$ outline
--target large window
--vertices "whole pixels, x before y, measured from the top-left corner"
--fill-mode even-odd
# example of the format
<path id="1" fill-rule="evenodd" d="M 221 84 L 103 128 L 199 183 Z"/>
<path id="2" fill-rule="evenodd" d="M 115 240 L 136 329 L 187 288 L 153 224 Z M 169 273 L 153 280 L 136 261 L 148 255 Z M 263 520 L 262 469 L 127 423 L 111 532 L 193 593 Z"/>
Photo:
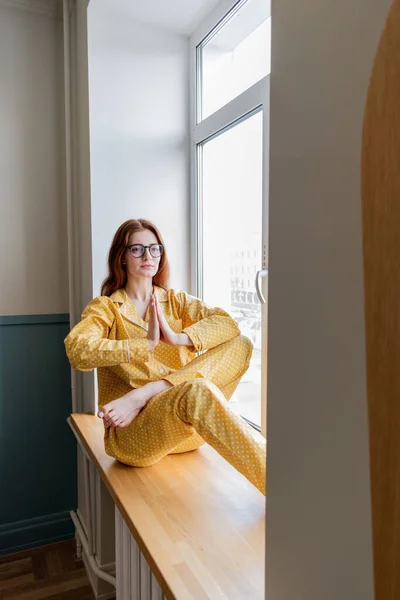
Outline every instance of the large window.
<path id="1" fill-rule="evenodd" d="M 268 224 L 267 189 L 270 47 L 270 15 L 268 2 L 256 0 L 235 2 L 225 15 L 217 11 L 192 38 L 192 171 L 193 233 L 196 244 L 192 267 L 196 277 L 193 282 L 197 295 L 210 304 L 224 308 L 237 320 L 243 334 L 252 340 L 254 348 L 250 366 L 233 395 L 231 407 L 257 426 L 265 425 L 266 397 L 266 356 L 267 296 Z"/>
<path id="2" fill-rule="evenodd" d="M 197 109 L 197 121 L 201 121 L 239 95 L 254 84 L 270 73 L 270 43 L 271 27 L 270 8 L 265 0 L 248 0 L 244 2 L 238 2 L 230 12 L 210 33 L 201 43 L 198 47 L 198 67 L 199 94 Z"/>

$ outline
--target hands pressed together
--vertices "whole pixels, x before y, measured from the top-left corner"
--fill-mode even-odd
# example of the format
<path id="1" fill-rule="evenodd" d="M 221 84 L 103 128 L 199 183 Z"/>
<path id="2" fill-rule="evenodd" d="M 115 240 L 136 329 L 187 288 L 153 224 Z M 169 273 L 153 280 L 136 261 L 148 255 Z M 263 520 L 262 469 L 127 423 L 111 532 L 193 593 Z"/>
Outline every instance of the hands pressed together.
<path id="1" fill-rule="evenodd" d="M 179 334 L 174 332 L 170 327 L 160 308 L 157 296 L 153 294 L 150 301 L 149 308 L 148 337 L 149 343 L 149 348 L 153 351 L 160 341 L 173 346 L 179 345 Z"/>

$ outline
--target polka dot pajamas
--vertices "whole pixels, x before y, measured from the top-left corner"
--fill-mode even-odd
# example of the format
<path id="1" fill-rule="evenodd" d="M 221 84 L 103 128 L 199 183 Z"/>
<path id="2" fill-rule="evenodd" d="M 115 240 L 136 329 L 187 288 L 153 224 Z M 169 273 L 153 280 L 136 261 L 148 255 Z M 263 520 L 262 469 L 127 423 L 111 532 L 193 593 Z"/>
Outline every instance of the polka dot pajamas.
<path id="1" fill-rule="evenodd" d="M 115 428 L 105 424 L 104 444 L 106 452 L 124 464 L 140 467 L 150 466 L 168 454 L 193 450 L 207 442 L 261 491 L 265 495 L 266 439 L 232 411 L 227 403 L 249 366 L 253 345 L 249 338 L 242 335 L 236 321 L 225 310 L 210 307 L 199 299 L 179 290 L 166 290 L 154 284 L 161 308 L 172 330 L 187 334 L 193 345 L 175 347 L 160 343 L 153 352 L 148 352 L 147 335 L 147 320 L 149 309 L 142 320 L 123 288 L 109 297 L 96 297 L 86 308 L 79 323 L 72 329 L 65 341 L 67 353 L 72 365 L 81 370 L 98 369 L 99 407 L 150 381 L 165 379 L 173 385 L 153 397 L 139 414 L 126 428 Z"/>

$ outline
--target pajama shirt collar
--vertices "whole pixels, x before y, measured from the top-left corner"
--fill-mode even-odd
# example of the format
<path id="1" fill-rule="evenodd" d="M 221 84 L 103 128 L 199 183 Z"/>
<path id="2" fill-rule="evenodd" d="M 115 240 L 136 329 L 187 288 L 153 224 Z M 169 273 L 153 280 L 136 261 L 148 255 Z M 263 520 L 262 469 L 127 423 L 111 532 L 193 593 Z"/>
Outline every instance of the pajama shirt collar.
<path id="1" fill-rule="evenodd" d="M 119 305 L 119 311 L 129 321 L 147 330 L 148 330 L 148 322 L 143 320 L 139 315 L 133 303 L 128 296 L 124 288 L 121 288 L 109 296 L 113 303 Z M 168 302 L 168 295 L 166 290 L 157 285 L 153 284 L 154 291 L 160 303 L 164 302 Z"/>

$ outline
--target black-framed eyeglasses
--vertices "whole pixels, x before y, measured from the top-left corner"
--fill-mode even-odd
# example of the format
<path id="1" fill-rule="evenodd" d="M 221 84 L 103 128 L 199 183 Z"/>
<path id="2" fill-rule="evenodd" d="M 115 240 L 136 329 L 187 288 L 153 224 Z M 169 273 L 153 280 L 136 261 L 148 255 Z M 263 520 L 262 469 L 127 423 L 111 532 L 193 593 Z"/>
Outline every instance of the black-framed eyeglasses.
<path id="1" fill-rule="evenodd" d="M 134 244 L 126 246 L 132 257 L 138 258 L 142 256 L 145 252 L 148 247 L 150 254 L 154 257 L 158 257 L 162 255 L 164 248 L 164 246 L 160 244 L 151 244 L 150 246 L 146 246 L 139 244 Z"/>

